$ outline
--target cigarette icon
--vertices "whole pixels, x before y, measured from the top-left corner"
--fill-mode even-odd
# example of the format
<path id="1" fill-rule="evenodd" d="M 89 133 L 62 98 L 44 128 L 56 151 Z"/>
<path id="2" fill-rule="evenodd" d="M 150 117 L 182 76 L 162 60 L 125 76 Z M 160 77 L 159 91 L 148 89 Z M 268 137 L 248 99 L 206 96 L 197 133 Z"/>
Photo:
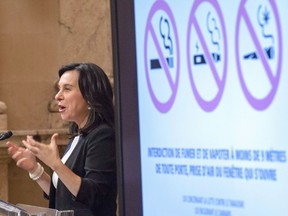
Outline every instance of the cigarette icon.
<path id="1" fill-rule="evenodd" d="M 150 68 L 153 69 L 161 69 L 162 67 L 160 63 L 159 59 L 151 59 L 150 62 Z M 169 57 L 165 59 L 167 60 L 166 61 L 169 67 L 169 68 L 173 68 L 174 66 L 173 57 Z"/>

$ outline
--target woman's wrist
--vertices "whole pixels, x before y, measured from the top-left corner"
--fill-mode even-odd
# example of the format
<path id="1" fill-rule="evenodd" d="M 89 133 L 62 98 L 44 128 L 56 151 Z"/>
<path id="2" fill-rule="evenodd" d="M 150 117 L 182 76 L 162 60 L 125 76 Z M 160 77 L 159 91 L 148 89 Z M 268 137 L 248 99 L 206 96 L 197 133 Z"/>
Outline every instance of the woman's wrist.
<path id="1" fill-rule="evenodd" d="M 26 170 L 30 173 L 33 173 L 37 170 L 38 166 L 38 164 L 36 160 L 34 163 L 33 161 L 33 165 L 32 169 L 30 169 Z"/>
<path id="2" fill-rule="evenodd" d="M 44 169 L 39 162 L 37 162 L 37 166 L 35 170 L 33 172 L 29 172 L 29 176 L 32 180 L 36 181 L 37 180 L 41 177 L 44 172 Z"/>
<path id="3" fill-rule="evenodd" d="M 62 165 L 63 167 L 63 162 L 59 159 L 58 161 L 54 161 L 56 162 L 52 165 L 51 166 L 50 168 L 55 172 L 57 173 L 58 170 L 61 169 Z"/>

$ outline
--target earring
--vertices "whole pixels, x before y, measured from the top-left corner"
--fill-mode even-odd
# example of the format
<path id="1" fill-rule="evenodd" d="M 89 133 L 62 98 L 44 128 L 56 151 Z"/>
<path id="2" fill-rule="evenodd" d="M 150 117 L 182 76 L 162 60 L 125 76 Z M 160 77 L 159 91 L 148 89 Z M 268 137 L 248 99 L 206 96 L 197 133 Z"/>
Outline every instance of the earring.
<path id="1" fill-rule="evenodd" d="M 88 110 L 91 110 L 91 108 L 92 107 L 88 106 Z"/>

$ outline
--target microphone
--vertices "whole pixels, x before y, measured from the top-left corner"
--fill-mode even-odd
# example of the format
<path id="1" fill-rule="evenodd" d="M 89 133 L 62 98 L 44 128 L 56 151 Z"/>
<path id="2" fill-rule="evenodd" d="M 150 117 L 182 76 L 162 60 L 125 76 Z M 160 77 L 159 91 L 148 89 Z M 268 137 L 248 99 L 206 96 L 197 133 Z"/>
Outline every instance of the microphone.
<path id="1" fill-rule="evenodd" d="M 11 131 L 7 131 L 5 132 L 0 134 L 0 141 L 10 138 L 13 134 Z"/>

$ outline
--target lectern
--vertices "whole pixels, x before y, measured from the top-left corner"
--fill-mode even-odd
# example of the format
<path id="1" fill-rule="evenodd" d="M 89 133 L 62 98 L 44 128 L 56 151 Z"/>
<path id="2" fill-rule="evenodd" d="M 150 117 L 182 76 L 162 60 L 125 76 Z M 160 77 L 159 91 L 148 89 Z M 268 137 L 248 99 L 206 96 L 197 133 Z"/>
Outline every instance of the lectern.
<path id="1" fill-rule="evenodd" d="M 74 211 L 72 210 L 59 211 L 54 209 L 47 208 L 36 206 L 24 204 L 20 204 L 14 205 L 10 203 L 0 200 L 0 216 L 74 216 Z"/>

